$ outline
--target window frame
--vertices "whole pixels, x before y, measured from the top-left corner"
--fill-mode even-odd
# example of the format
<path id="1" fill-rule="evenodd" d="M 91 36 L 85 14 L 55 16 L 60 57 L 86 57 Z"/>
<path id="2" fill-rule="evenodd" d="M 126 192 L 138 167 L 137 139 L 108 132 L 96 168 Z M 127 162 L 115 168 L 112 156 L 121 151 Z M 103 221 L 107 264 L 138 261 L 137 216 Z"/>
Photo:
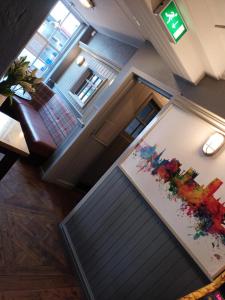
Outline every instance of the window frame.
<path id="1" fill-rule="evenodd" d="M 107 81 L 108 80 L 94 70 L 90 68 L 87 68 L 70 90 L 69 93 L 70 96 L 78 103 L 81 108 L 84 108 L 96 95 L 103 87 L 106 83 Z M 83 102 L 76 93 L 80 92 L 83 87 L 87 82 L 89 80 L 88 78 L 90 74 L 91 72 L 92 74 L 92 76 L 96 76 L 103 81 L 98 85 L 93 93 Z"/>
<path id="2" fill-rule="evenodd" d="M 47 38 L 39 32 L 39 28 L 44 24 L 50 14 L 52 10 L 50 11 L 31 38 L 27 43 L 23 49 L 20 54 L 21 56 L 22 51 L 25 50 L 29 51 L 31 54 L 35 56 L 35 60 L 31 63 L 30 67 L 35 69 L 35 63 L 40 60 L 47 68 L 43 71 L 42 72 L 40 68 L 41 74 L 39 75 L 43 77 L 47 80 L 49 75 L 58 63 L 61 61 L 67 50 L 71 45 L 77 38 L 81 31 L 86 25 L 83 20 L 76 12 L 73 6 L 69 5 L 68 1 L 64 0 L 58 0 L 55 5 L 59 2 L 63 2 L 61 3 L 68 9 L 68 13 L 67 15 L 62 22 L 62 23 L 71 15 L 73 15 L 77 20 L 80 24 L 74 32 L 68 39 L 61 49 L 60 50 L 55 47 L 51 40 L 52 37 L 54 37 L 54 33 L 50 38 Z M 37 35 L 44 40 L 45 43 L 41 50 L 37 54 L 34 54 L 28 46 L 30 42 L 31 42 L 35 35 Z M 47 49 L 50 48 L 54 50 L 57 54 L 55 58 L 51 64 L 49 64 L 41 58 L 41 55 L 45 53 L 46 49 Z M 55 33 L 58 32 L 56 28 Z"/>
<path id="3" fill-rule="evenodd" d="M 139 116 L 138 116 L 143 109 L 152 101 L 153 101 L 155 106 L 159 109 L 157 113 L 158 114 L 162 108 L 157 102 L 155 99 L 154 95 L 151 95 L 149 99 L 143 104 L 132 119 L 124 129 L 121 133 L 123 136 L 125 138 L 131 142 L 136 139 L 136 138 L 144 129 L 152 120 L 155 116 L 149 121 L 146 121 L 148 116 L 154 115 L 154 110 L 146 115 L 144 122 Z M 128 133 L 126 130 L 133 121 L 134 121 L 137 120 L 139 124 L 135 127 L 131 133 Z M 141 130 L 135 138 L 133 135 L 137 130 L 140 126 L 144 126 L 142 130 Z"/>

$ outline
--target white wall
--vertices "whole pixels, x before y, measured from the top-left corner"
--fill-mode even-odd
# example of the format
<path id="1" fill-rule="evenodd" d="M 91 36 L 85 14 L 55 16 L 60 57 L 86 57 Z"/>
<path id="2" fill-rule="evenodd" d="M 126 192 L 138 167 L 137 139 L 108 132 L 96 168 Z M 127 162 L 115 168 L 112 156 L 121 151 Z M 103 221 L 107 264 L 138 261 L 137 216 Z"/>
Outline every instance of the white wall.
<path id="1" fill-rule="evenodd" d="M 208 1 L 210 4 L 211 11 L 213 15 L 213 18 L 216 25 L 225 25 L 225 1 L 223 0 L 216 0 L 216 6 L 215 4 L 215 0 L 208 0 Z M 223 58 L 224 60 L 225 39 L 225 28 L 223 29 L 216 28 L 215 31 L 219 38 L 218 40 L 222 42 L 222 46 L 221 50 L 222 52 Z"/>
<path id="2" fill-rule="evenodd" d="M 225 29 L 221 29 L 215 28 L 215 24 L 220 24 L 225 25 L 225 1 L 221 0 L 182 0 L 188 8 L 189 12 L 191 18 L 190 27 L 197 40 L 199 44 L 199 52 L 198 54 L 201 58 L 204 64 L 204 68 L 206 73 L 218 79 L 220 79 L 225 70 Z"/>
<path id="3" fill-rule="evenodd" d="M 191 82 L 196 83 L 205 75 L 204 65 L 199 54 L 199 46 L 195 36 L 190 29 L 177 44 L 170 42 L 168 37 L 158 19 L 153 13 L 151 0 L 140 1 L 126 0 L 122 0 L 126 8 L 127 15 L 133 23 L 134 22 L 146 40 L 149 40 L 173 72 Z M 178 1 L 179 7 L 186 20 L 188 27 L 190 27 L 191 18 L 183 2 Z M 138 20 L 139 26 L 137 25 L 136 21 Z"/>
<path id="4" fill-rule="evenodd" d="M 221 78 L 225 70 L 225 29 L 221 29 L 215 28 L 215 24 L 220 24 L 225 25 L 225 0 L 175 0 L 189 28 L 189 32 L 183 36 L 181 40 L 176 44 L 171 43 L 162 28 L 156 17 L 152 12 L 155 7 L 162 1 L 158 0 L 146 0 L 142 1 L 124 0 L 120 1 L 126 11 L 127 16 L 137 27 L 142 35 L 152 43 L 158 52 L 174 73 L 193 83 L 197 84 L 205 73 L 218 79 Z M 138 21 L 140 26 L 136 25 Z"/>

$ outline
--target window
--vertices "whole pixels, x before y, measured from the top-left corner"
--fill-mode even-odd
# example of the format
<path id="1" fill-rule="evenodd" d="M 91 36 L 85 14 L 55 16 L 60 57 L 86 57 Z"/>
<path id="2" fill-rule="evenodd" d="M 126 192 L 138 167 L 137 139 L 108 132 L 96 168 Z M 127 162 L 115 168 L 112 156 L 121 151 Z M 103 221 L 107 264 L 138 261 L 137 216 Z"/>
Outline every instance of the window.
<path id="1" fill-rule="evenodd" d="M 141 109 L 135 117 L 129 124 L 126 128 L 125 131 L 125 133 L 129 135 L 132 139 L 135 139 L 148 124 L 158 113 L 160 111 L 160 107 L 156 104 L 154 100 L 151 99 L 145 107 Z"/>
<path id="2" fill-rule="evenodd" d="M 105 81 L 103 78 L 92 70 L 91 69 L 87 69 L 87 70 L 81 78 L 75 85 L 71 90 L 70 95 L 74 96 L 75 94 L 75 99 L 80 105 L 82 107 L 90 100 L 101 87 Z"/>
<path id="3" fill-rule="evenodd" d="M 38 76 L 43 76 L 56 61 L 60 56 L 61 53 L 71 39 L 72 39 L 80 25 L 80 23 L 72 13 L 68 9 L 64 4 L 63 1 L 58 1 L 50 13 L 21 53 L 19 56 L 27 56 L 27 59 L 31 62 L 31 67 L 39 69 Z"/>

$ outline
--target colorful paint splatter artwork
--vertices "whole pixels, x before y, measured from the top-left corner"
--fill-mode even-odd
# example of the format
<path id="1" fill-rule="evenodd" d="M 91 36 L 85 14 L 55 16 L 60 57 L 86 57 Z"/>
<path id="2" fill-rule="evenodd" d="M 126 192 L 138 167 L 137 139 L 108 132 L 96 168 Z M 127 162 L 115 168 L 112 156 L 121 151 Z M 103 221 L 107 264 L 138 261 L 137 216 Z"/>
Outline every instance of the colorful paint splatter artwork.
<path id="1" fill-rule="evenodd" d="M 139 156 L 139 161 L 137 167 L 139 172 L 148 172 L 151 176 L 155 176 L 157 181 L 168 185 L 169 195 L 169 199 L 181 199 L 181 205 L 180 210 L 188 216 L 195 218 L 195 233 L 193 237 L 194 239 L 198 239 L 203 236 L 212 235 L 218 242 L 218 238 L 225 246 L 225 207 L 221 202 L 221 200 L 214 197 L 215 192 L 218 190 L 223 183 L 220 179 L 216 178 L 206 186 L 201 185 L 195 180 L 198 175 L 198 173 L 192 168 L 182 172 L 182 163 L 175 158 L 171 159 L 167 159 L 161 158 L 166 151 L 157 152 L 157 145 L 151 146 L 143 141 L 137 145 L 133 154 L 135 157 Z M 211 245 L 215 247 L 216 242 Z"/>

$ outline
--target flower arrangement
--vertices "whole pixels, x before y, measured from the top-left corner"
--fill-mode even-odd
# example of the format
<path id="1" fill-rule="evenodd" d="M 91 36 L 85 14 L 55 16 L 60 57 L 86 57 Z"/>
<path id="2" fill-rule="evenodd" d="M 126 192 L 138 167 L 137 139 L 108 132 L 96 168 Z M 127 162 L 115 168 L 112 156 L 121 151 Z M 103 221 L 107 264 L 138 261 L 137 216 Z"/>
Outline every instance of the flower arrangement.
<path id="1" fill-rule="evenodd" d="M 36 76 L 37 68 L 30 72 L 29 66 L 30 62 L 28 60 L 27 62 L 27 57 L 20 57 L 15 60 L 11 65 L 7 71 L 4 77 L 0 83 L 0 94 L 10 98 L 11 102 L 12 100 L 12 96 L 15 95 L 16 91 L 21 90 L 25 93 L 26 92 L 31 93 L 35 92 L 35 87 L 42 82 L 43 78 L 37 78 Z"/>

